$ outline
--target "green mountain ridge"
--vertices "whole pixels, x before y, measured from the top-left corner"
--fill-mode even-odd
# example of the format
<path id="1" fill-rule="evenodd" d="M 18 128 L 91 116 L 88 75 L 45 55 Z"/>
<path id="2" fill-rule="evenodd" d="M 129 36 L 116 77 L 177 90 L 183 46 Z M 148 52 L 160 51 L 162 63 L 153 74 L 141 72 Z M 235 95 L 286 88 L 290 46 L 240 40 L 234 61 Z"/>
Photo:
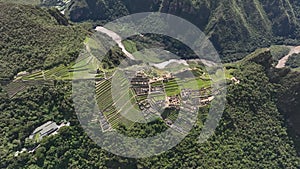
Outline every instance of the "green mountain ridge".
<path id="1" fill-rule="evenodd" d="M 289 104 L 284 107 L 294 110 L 299 100 L 297 96 L 299 81 L 295 80 L 293 84 L 287 83 L 294 77 L 289 70 L 281 69 L 276 71 L 272 66 L 272 57 L 270 51 L 264 50 L 258 50 L 257 52 L 245 57 L 242 61 L 229 65 L 235 69 L 233 76 L 240 80 L 240 84 L 232 84 L 228 86 L 227 105 L 215 134 L 206 142 L 201 145 L 197 142 L 202 123 L 206 119 L 209 107 L 205 107 L 200 110 L 197 124 L 187 137 L 177 146 L 166 152 L 156 156 L 140 159 L 133 159 L 116 156 L 109 153 L 99 147 L 86 135 L 81 127 L 74 110 L 69 92 L 72 90 L 69 83 L 59 82 L 52 85 L 39 85 L 31 87 L 17 97 L 10 100 L 4 96 L 0 96 L 0 102 L 2 125 L 0 129 L 2 146 L 0 146 L 1 168 L 8 168 L 135 168 L 160 168 L 164 167 L 175 168 L 293 168 L 299 168 L 300 160 L 296 153 L 295 145 L 288 133 L 284 118 L 279 111 L 278 105 L 284 106 L 286 100 Z M 64 119 L 71 121 L 71 127 L 62 129 L 57 135 L 43 139 L 40 146 L 35 153 L 24 153 L 17 157 L 12 156 L 14 152 L 25 146 L 29 146 L 33 143 L 26 142 L 26 138 L 35 127 L 49 120 L 60 121 Z M 134 135 L 143 135 L 145 127 L 137 125 L 134 131 L 121 127 L 122 132 Z M 147 132 L 158 132 L 161 127 L 158 122 L 153 128 L 147 127 Z M 276 101 L 284 99 L 282 104 Z M 14 120 L 5 120 L 10 117 Z M 276 76 L 281 78 L 273 80 Z M 292 92 L 287 94 L 286 90 Z"/>
<path id="2" fill-rule="evenodd" d="M 27 70 L 28 71 L 33 71 L 37 69 L 44 69 L 53 67 L 62 64 L 66 64 L 76 59 L 80 51 L 83 47 L 83 43 L 86 32 L 79 26 L 74 26 L 70 25 L 68 20 L 56 10 L 52 9 L 44 9 L 28 5 L 20 5 L 0 2 L 1 13 L 0 22 L 1 26 L 0 37 L 0 70 L 1 68 L 0 76 L 1 84 L 5 81 L 10 81 L 18 72 Z"/>
<path id="3" fill-rule="evenodd" d="M 68 81 L 53 80 L 48 83 L 37 83 L 25 88 L 13 98 L 9 98 L 5 93 L 5 89 L 0 88 L 0 168 L 114 168 L 140 169 L 145 168 L 269 168 L 300 168 L 299 154 L 300 150 L 299 109 L 300 77 L 299 72 L 294 72 L 287 68 L 281 69 L 274 68 L 273 53 L 266 49 L 260 49 L 237 62 L 225 64 L 226 68 L 232 69 L 232 76 L 237 78 L 241 82 L 236 84 L 228 80 L 227 104 L 221 120 L 214 135 L 206 142 L 202 144 L 197 143 L 199 134 L 207 117 L 209 106 L 201 108 L 196 124 L 187 137 L 179 144 L 170 150 L 156 156 L 140 159 L 126 158 L 114 155 L 102 149 L 87 135 L 81 126 L 73 106 L 72 87 Z M 0 33 L 0 58 L 1 80 L 10 80 L 18 71 L 39 69 L 58 68 L 60 64 L 68 64 L 78 57 L 78 53 L 87 34 L 84 29 L 76 24 L 72 25 L 57 10 L 47 9 L 25 5 L 17 5 L 0 3 L 0 21 L 2 25 Z M 22 153 L 15 157 L 15 151 L 20 151 L 23 147 L 32 148 L 37 144 L 26 139 L 34 129 L 49 120 L 59 123 L 66 120 L 70 122 L 72 126 L 63 128 L 57 134 L 43 139 L 40 143 L 40 147 L 33 153 Z M 127 8 L 122 2 L 134 2 L 138 5 L 141 1 L 131 1 L 114 1 L 104 4 L 104 8 L 113 7 L 112 10 L 106 10 L 107 16 L 118 8 L 115 3 L 124 5 L 120 11 L 125 13 L 152 8 L 158 10 L 166 9 L 157 1 L 145 0 L 141 7 L 135 7 Z M 136 126 L 131 130 L 121 126 L 119 130 L 130 135 L 143 135 L 147 133 L 161 133 L 162 126 L 158 123 L 153 126 Z M 230 19 L 230 15 L 223 16 L 227 11 L 225 2 L 233 2 L 231 1 L 217 2 L 202 1 L 210 8 L 221 12 L 220 16 Z M 220 23 L 218 19 L 213 20 L 207 19 L 207 24 L 214 30 L 223 29 L 220 24 L 229 24 L 226 18 Z M 106 56 L 108 61 L 116 61 L 123 58 L 121 50 L 117 49 Z M 180 8 L 187 13 L 205 8 L 195 1 L 191 1 L 194 7 Z M 169 2 L 168 11 L 178 11 L 174 1 L 164 0 L 165 8 Z M 256 24 L 247 22 L 246 26 L 242 29 L 231 30 L 248 32 Z M 243 1 L 236 1 L 236 5 L 228 10 L 233 11 L 244 11 L 240 5 Z M 288 2 L 293 6 L 297 1 L 282 1 L 271 1 L 276 4 L 278 2 L 289 6 Z M 87 2 L 79 1 L 70 5 L 70 9 L 80 2 L 84 5 Z M 266 30 L 274 29 L 273 26 L 264 25 Z M 182 1 L 178 6 L 190 3 L 190 1 Z M 253 34 L 260 32 L 258 28 L 254 29 Z M 263 22 L 277 23 L 270 19 Z M 247 21 L 244 15 L 237 15 Z M 260 9 L 261 16 L 266 15 Z M 297 17 L 297 10 L 293 10 Z M 118 16 L 111 15 L 111 19 Z"/>
<path id="4" fill-rule="evenodd" d="M 122 16 L 134 13 L 156 11 L 173 14 L 179 16 L 188 20 L 196 25 L 209 36 L 216 48 L 225 59 L 227 61 L 236 60 L 243 57 L 247 53 L 254 51 L 257 47 L 266 47 L 273 43 L 282 44 L 284 43 L 289 44 L 297 43 L 296 38 L 299 37 L 299 12 L 300 2 L 293 0 L 281 0 L 277 1 L 273 0 L 248 0 L 244 1 L 234 0 L 218 0 L 214 1 L 200 0 L 142 0 L 144 1 L 136 0 L 73 0 L 70 4 L 66 13 L 72 21 L 79 22 L 89 20 L 107 22 Z"/>

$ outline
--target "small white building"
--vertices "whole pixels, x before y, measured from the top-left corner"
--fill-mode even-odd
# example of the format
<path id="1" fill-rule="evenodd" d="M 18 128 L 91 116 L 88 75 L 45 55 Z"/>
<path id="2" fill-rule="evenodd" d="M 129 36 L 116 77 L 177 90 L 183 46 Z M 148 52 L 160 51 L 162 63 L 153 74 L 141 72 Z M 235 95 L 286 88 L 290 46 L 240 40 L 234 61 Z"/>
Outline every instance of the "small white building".
<path id="1" fill-rule="evenodd" d="M 44 137 L 49 135 L 58 130 L 58 126 L 55 122 L 49 121 L 47 122 L 34 130 L 33 133 L 28 137 L 31 139 L 33 139 L 38 133 L 39 137 L 39 141 L 40 140 Z"/>
<path id="2" fill-rule="evenodd" d="M 19 72 L 16 76 L 16 77 L 20 77 L 25 76 L 29 74 L 29 72 L 25 71 L 21 71 L 23 72 Z"/>

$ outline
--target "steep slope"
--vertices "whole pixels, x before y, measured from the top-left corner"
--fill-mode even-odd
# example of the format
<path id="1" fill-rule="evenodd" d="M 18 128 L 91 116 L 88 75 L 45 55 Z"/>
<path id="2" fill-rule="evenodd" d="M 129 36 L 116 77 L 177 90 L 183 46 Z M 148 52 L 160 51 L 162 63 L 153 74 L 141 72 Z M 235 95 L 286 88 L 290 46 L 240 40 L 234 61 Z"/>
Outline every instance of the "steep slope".
<path id="1" fill-rule="evenodd" d="M 207 117 L 208 107 L 201 108 L 197 123 L 187 137 L 179 144 L 166 152 L 153 157 L 138 159 L 132 159 L 116 156 L 102 149 L 93 142 L 84 132 L 76 116 L 70 95 L 72 89 L 70 84 L 60 82 L 52 86 L 34 86 L 18 97 L 10 100 L 4 96 L 0 98 L 0 107 L 2 112 L 0 116 L 2 121 L 0 129 L 1 137 L 0 153 L 1 161 L 0 167 L 5 168 L 131 168 L 220 168 L 299 168 L 300 160 L 295 151 L 294 144 L 288 135 L 284 121 L 276 106 L 278 84 L 272 82 L 267 70 L 271 68 L 270 52 L 264 51 L 248 57 L 239 64 L 231 64 L 236 69 L 233 74 L 241 83 L 228 86 L 227 105 L 215 134 L 205 143 L 199 144 L 198 139 L 203 123 Z M 35 127 L 50 119 L 58 122 L 64 119 L 71 121 L 71 126 L 60 131 L 57 135 L 44 139 L 35 153 L 24 153 L 17 157 L 13 157 L 15 152 L 23 147 L 30 147 L 31 143 L 25 139 Z M 164 128 L 157 123 L 154 128 L 142 125 L 131 126 L 130 129 L 121 127 L 127 135 L 143 136 L 147 133 L 154 133 L 159 132 Z"/>
<path id="2" fill-rule="evenodd" d="M 226 108 L 217 130 L 213 137 L 203 144 L 198 143 L 199 132 L 207 116 L 208 107 L 201 108 L 197 123 L 192 131 L 179 145 L 164 153 L 153 157 L 141 159 L 130 159 L 116 156 L 102 149 L 93 142 L 83 130 L 76 116 L 71 97 L 72 87 L 68 82 L 57 82 L 52 85 L 43 84 L 26 89 L 25 93 L 20 93 L 18 97 L 10 99 L 0 91 L 0 168 L 147 168 L 299 168 L 300 160 L 294 148 L 294 144 L 288 134 L 281 112 L 292 114 L 297 113 L 299 102 L 299 74 L 292 73 L 287 69 L 276 70 L 272 65 L 271 53 L 267 50 L 261 50 L 247 57 L 239 63 L 230 65 L 235 68 L 233 75 L 240 80 L 240 84 L 231 84 L 228 88 L 227 103 Z M 1 50 L 12 52 L 6 55 L 0 55 L 1 63 L 1 72 L 7 73 L 25 69 L 53 66 L 57 63 L 69 63 L 73 56 L 62 49 L 60 45 L 69 49 L 77 49 L 77 46 L 68 45 L 80 45 L 81 38 L 73 39 L 74 34 L 82 35 L 80 31 L 71 26 L 64 26 L 60 16 L 52 15 L 46 10 L 28 6 L 7 5 L 1 4 L 0 8 L 5 11 L 0 13 L 2 26 L 0 33 L 7 36 L 1 36 Z M 26 139 L 36 127 L 49 120 L 60 122 L 64 119 L 71 122 L 71 126 L 60 130 L 58 134 L 44 139 L 35 153 L 23 153 L 15 158 L 14 153 L 24 147 L 32 147 L 33 143 Z M 251 37 L 258 29 L 250 33 L 252 25 L 247 22 L 248 26 L 242 29 Z M 25 52 L 37 54 L 42 51 L 41 55 L 30 55 L 26 58 L 22 57 L 24 53 L 23 49 L 26 44 Z M 145 130 L 137 127 L 134 134 L 143 135 Z M 216 2 L 206 4 L 217 8 L 215 10 L 225 10 L 216 7 L 220 4 Z M 146 132 L 153 133 L 160 132 L 150 127 L 146 128 Z M 300 121 L 293 116 L 287 116 L 295 122 Z M 56 55 L 57 50 L 63 50 L 62 54 Z M 113 56 L 121 54 L 117 51 Z M 230 19 L 228 14 L 225 19 Z M 57 33 L 56 29 L 62 30 Z M 30 31 L 24 28 L 31 28 Z M 129 12 L 127 8 L 124 12 Z M 157 128 L 161 128 L 158 123 Z M 238 11 L 243 10 L 239 7 Z"/>
<path id="3" fill-rule="evenodd" d="M 282 68 L 278 69 L 273 66 L 277 61 L 274 61 L 273 57 L 270 51 L 266 49 L 258 50 L 245 58 L 242 62 L 253 62 L 262 66 L 263 66 L 263 70 L 269 79 L 270 83 L 274 85 L 275 103 L 280 114 L 284 116 L 284 120 L 285 124 L 288 128 L 289 135 L 293 138 L 298 154 L 300 154 L 300 123 L 299 125 L 300 117 L 299 111 L 300 109 L 300 99 L 299 95 L 300 91 L 300 73 L 296 71 L 293 71 L 288 68 Z"/>
<path id="4" fill-rule="evenodd" d="M 244 1 L 234 0 L 218 0 L 214 1 L 202 0 L 142 0 L 144 1 L 136 0 L 76 0 L 71 3 L 68 9 L 67 13 L 72 21 L 82 21 L 90 19 L 95 20 L 108 21 L 118 17 L 133 13 L 141 12 L 158 11 L 173 14 L 184 18 L 192 22 L 205 32 L 211 39 L 218 50 L 223 56 L 227 56 L 225 60 L 235 60 L 245 55 L 242 54 L 253 51 L 258 47 L 265 47 L 273 43 L 291 43 L 294 41 L 285 41 L 285 39 L 294 39 L 298 37 L 299 21 L 298 23 L 299 14 L 297 10 L 299 7 L 299 2 L 291 0 L 248 0 Z"/>
<path id="5" fill-rule="evenodd" d="M 287 75 L 280 79 L 281 88 L 278 94 L 278 103 L 277 101 L 278 108 L 283 114 L 285 116 L 287 125 L 288 126 L 290 130 L 289 131 L 293 138 L 299 155 L 300 153 L 300 101 L 300 96 L 299 98 L 300 90 L 300 73 L 298 72 L 291 72 L 287 74 Z"/>
<path id="6" fill-rule="evenodd" d="M 83 44 L 82 43 L 85 37 L 84 30 L 78 26 L 73 26 L 69 25 L 68 20 L 56 10 L 49 9 L 49 10 L 31 6 L 4 3 L 0 3 L 0 26 L 1 24 L 0 33 L 0 77 L 1 83 L 12 79 L 14 75 L 21 71 L 31 71 L 37 69 L 48 68 L 64 63 L 68 63 L 76 58 Z"/>

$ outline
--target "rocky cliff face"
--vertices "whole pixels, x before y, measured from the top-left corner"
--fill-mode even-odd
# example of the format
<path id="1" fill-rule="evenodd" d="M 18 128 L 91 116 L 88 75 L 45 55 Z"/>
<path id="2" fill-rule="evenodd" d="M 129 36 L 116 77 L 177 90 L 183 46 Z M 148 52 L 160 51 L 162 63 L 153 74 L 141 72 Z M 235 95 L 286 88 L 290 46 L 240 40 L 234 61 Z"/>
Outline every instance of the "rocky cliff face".
<path id="1" fill-rule="evenodd" d="M 297 11 L 300 6 L 299 2 L 292 0 L 243 0 L 245 1 L 236 0 L 150 0 L 74 0 L 70 5 L 67 13 L 72 21 L 78 22 L 91 19 L 92 20 L 110 21 L 115 18 L 133 13 L 141 12 L 158 11 L 173 14 L 184 18 L 195 24 L 207 34 L 213 42 L 215 46 L 223 56 L 232 55 L 232 58 L 227 58 L 230 60 L 236 59 L 248 52 L 252 51 L 258 47 L 265 47 L 272 43 L 284 43 L 285 38 L 295 39 L 298 35 L 299 24 L 298 19 L 300 15 Z"/>

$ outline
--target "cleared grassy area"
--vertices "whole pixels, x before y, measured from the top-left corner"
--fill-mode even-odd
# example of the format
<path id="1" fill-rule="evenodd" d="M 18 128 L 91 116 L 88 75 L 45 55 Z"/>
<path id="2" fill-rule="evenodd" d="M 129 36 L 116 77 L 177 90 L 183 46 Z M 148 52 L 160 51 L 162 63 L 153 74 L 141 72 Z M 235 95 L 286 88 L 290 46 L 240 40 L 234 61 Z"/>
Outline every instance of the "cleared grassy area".
<path id="1" fill-rule="evenodd" d="M 79 59 L 78 57 L 76 61 L 71 62 L 69 65 L 61 64 L 53 68 L 46 70 L 41 70 L 30 74 L 26 76 L 22 77 L 22 79 L 27 80 L 53 80 L 55 79 L 60 80 L 72 80 L 74 76 L 78 77 L 89 78 L 93 78 L 95 75 L 97 69 L 100 68 L 102 72 L 104 72 L 101 67 L 101 63 L 100 62 L 91 52 L 97 49 L 102 48 L 103 48 L 103 45 L 92 37 L 87 37 L 84 42 L 86 46 L 86 50 L 83 52 L 82 50 Z M 103 78 L 105 74 L 100 74 L 96 76 L 99 78 Z"/>
<path id="2" fill-rule="evenodd" d="M 160 63 L 166 61 L 162 59 L 164 58 L 159 58 L 156 52 L 148 50 L 145 50 L 143 51 L 140 52 L 140 51 L 134 53 L 134 57 L 138 60 L 141 60 L 147 63 L 147 62 L 152 63 Z"/>
<path id="3" fill-rule="evenodd" d="M 180 85 L 184 88 L 187 89 L 198 90 L 202 88 L 205 88 L 211 86 L 211 81 L 209 80 L 205 80 L 198 78 L 196 79 L 190 79 L 181 81 Z"/>
<path id="4" fill-rule="evenodd" d="M 151 82 L 151 86 L 154 87 L 162 86 L 162 82 L 160 81 L 152 83 Z"/>
<path id="5" fill-rule="evenodd" d="M 221 69 L 217 70 L 215 74 L 211 75 L 210 76 L 211 80 L 215 82 L 220 81 L 227 80 L 225 79 L 227 75 L 226 76 L 226 71 L 224 70 L 219 70 Z M 230 75 L 229 73 L 228 76 Z"/>
<path id="6" fill-rule="evenodd" d="M 169 72 L 178 72 L 176 71 L 181 70 L 189 68 L 189 67 L 183 64 L 173 63 L 171 63 L 167 65 L 164 70 L 168 71 Z"/>
<path id="7" fill-rule="evenodd" d="M 169 80 L 169 81 L 164 83 L 165 91 L 168 97 L 169 96 L 174 96 L 180 94 L 181 90 L 180 92 L 179 85 L 178 86 L 177 82 L 174 78 L 173 80 Z"/>
<path id="8" fill-rule="evenodd" d="M 126 40 L 122 41 L 123 44 L 124 45 L 126 50 L 131 53 L 135 53 L 137 50 L 136 43 L 130 40 Z"/>
<path id="9" fill-rule="evenodd" d="M 87 66 L 91 60 L 91 58 L 89 57 L 85 57 L 80 60 L 75 63 L 77 64 L 74 63 L 71 67 L 70 65 L 70 69 L 76 69 L 83 68 Z"/>
<path id="10" fill-rule="evenodd" d="M 230 78 L 235 77 L 231 74 L 237 69 L 225 69 L 224 72 L 225 70 L 225 75 L 226 79 L 232 79 Z"/>
<path id="11" fill-rule="evenodd" d="M 40 140 L 40 133 L 37 133 L 34 137 L 34 141 L 37 142 L 41 141 Z"/>
<path id="12" fill-rule="evenodd" d="M 95 39 L 88 37 L 87 37 L 84 42 L 85 44 L 89 45 L 90 48 L 94 48 L 95 49 L 99 48 L 99 41 L 98 43 Z"/>
<path id="13" fill-rule="evenodd" d="M 139 110 L 139 106 L 137 104 L 137 99 L 136 99 L 134 91 L 132 89 L 129 91 L 129 95 L 131 99 L 130 100 L 132 105 L 134 105 L 134 108 L 137 110 Z"/>
<path id="14" fill-rule="evenodd" d="M 37 71 L 39 72 L 36 72 L 32 74 L 22 77 L 22 79 L 27 80 L 42 80 L 44 77 L 42 71 Z"/>
<path id="15" fill-rule="evenodd" d="M 136 96 L 136 100 L 139 102 L 144 100 L 147 99 L 147 95 L 142 95 L 144 96 Z"/>
<path id="16" fill-rule="evenodd" d="M 156 95 L 151 94 L 151 99 L 153 99 L 155 101 L 162 101 L 166 100 L 166 98 L 165 94 L 154 94 Z"/>
<path id="17" fill-rule="evenodd" d="M 180 80 L 180 79 L 177 78 L 175 79 L 168 81 L 170 82 L 164 83 L 166 94 L 167 92 L 167 96 L 174 96 L 178 94 L 180 94 L 180 88 L 186 89 L 199 90 L 202 88 L 206 88 L 210 86 L 211 86 L 212 81 L 210 80 L 199 78 L 192 79 L 194 78 Z"/>
<path id="18" fill-rule="evenodd" d="M 98 67 L 99 63 L 97 59 L 93 57 L 84 57 L 76 63 L 72 63 L 68 65 L 67 66 L 62 64 L 58 66 L 48 70 L 40 70 L 38 71 L 22 77 L 23 80 L 55 80 L 53 79 L 60 80 L 72 80 L 74 76 L 78 78 L 78 77 L 87 78 L 89 77 L 92 78 L 96 76 L 96 78 L 104 78 L 104 73 L 96 75 L 96 70 Z"/>
<path id="19" fill-rule="evenodd" d="M 53 68 L 49 70 L 42 70 L 31 74 L 26 76 L 22 77 L 23 80 L 52 80 L 56 79 L 63 80 L 71 80 L 72 78 L 72 74 L 69 70 L 69 68 L 68 66 L 60 65 L 60 66 Z"/>

